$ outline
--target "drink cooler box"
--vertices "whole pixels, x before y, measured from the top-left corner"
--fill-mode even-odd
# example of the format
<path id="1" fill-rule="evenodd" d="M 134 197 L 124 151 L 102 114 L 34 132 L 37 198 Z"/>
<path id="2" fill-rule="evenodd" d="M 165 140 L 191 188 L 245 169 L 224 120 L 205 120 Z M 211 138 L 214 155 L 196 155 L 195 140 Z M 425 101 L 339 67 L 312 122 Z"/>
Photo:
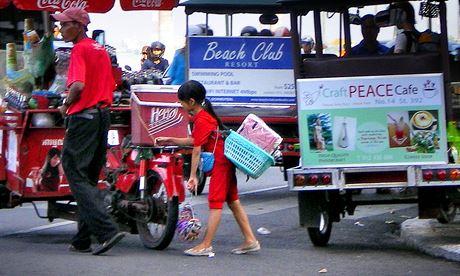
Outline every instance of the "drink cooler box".
<path id="1" fill-rule="evenodd" d="M 131 88 L 131 121 L 132 143 L 138 145 L 154 146 L 154 138 L 162 136 L 177 137 L 183 138 L 188 136 L 188 130 L 189 116 L 182 108 L 177 99 L 177 90 L 179 86 L 145 85 L 133 85 Z"/>

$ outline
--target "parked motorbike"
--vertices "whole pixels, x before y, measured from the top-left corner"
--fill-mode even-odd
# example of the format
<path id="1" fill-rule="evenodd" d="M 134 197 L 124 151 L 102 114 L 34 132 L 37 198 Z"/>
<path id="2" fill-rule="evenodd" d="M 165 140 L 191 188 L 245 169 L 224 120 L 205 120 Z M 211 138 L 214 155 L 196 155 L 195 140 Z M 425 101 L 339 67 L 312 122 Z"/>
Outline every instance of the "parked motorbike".
<path id="1" fill-rule="evenodd" d="M 106 179 L 102 183 L 101 192 L 108 211 L 119 225 L 121 230 L 134 234 L 138 234 L 143 244 L 147 248 L 161 250 L 167 248 L 174 236 L 178 219 L 179 204 L 184 201 L 185 195 L 183 175 L 183 154 L 188 150 L 177 147 L 132 147 L 125 142 L 123 146 L 110 148 L 107 152 L 107 164 L 105 170 Z M 53 202 L 49 202 L 47 219 L 64 218 L 75 220 L 75 205 Z"/>

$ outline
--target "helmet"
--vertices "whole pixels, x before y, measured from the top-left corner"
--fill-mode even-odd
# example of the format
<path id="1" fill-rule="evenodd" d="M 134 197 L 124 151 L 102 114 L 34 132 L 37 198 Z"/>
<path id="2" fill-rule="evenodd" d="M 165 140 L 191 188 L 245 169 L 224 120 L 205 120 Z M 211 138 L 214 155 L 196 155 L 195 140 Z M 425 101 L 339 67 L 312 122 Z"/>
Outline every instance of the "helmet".
<path id="1" fill-rule="evenodd" d="M 197 239 L 199 236 L 201 231 L 202 225 L 199 219 L 194 216 L 193 211 L 193 207 L 189 203 L 185 203 L 181 210 L 179 214 L 179 219 L 177 223 L 177 227 L 176 229 L 179 235 L 179 239 L 185 241 L 189 241 Z"/>
<path id="2" fill-rule="evenodd" d="M 205 24 L 198 24 L 197 26 L 201 28 L 202 30 L 203 35 L 210 36 L 214 36 L 213 31 L 210 27 Z"/>
<path id="3" fill-rule="evenodd" d="M 311 36 L 307 36 L 303 38 L 302 39 L 300 44 L 309 44 L 313 45 L 314 43 L 314 41 L 312 37 Z"/>
<path id="4" fill-rule="evenodd" d="M 151 57 L 152 53 L 150 46 L 143 46 L 141 50 L 141 54 L 143 58 L 141 59 L 144 59 L 144 55 L 146 55 L 146 58 L 149 59 Z"/>
<path id="5" fill-rule="evenodd" d="M 290 36 L 290 32 L 288 28 L 286 27 L 281 27 L 277 28 L 274 32 L 274 36 L 277 37 L 288 37 Z"/>
<path id="6" fill-rule="evenodd" d="M 205 24 L 200 24 L 196 25 L 192 25 L 188 27 L 188 36 L 213 36 L 213 31 L 210 27 Z"/>
<path id="7" fill-rule="evenodd" d="M 165 45 L 159 41 L 156 41 L 152 43 L 150 47 L 152 52 L 152 57 L 154 58 L 158 58 L 162 57 L 165 51 Z M 158 54 L 153 53 L 154 50 L 159 50 L 162 51 Z"/>
<path id="8" fill-rule="evenodd" d="M 144 54 L 144 53 L 149 54 L 150 51 L 150 47 L 148 46 L 143 46 L 141 50 L 141 53 Z"/>
<path id="9" fill-rule="evenodd" d="M 245 26 L 241 31 L 241 36 L 257 36 L 258 34 L 258 32 L 256 28 L 252 26 Z"/>
<path id="10" fill-rule="evenodd" d="M 196 25 L 192 25 L 188 27 L 188 36 L 199 36 L 204 35 L 203 27 L 202 29 L 200 26 Z"/>
<path id="11" fill-rule="evenodd" d="M 262 29 L 259 33 L 260 36 L 273 36 L 273 33 L 268 29 Z"/>

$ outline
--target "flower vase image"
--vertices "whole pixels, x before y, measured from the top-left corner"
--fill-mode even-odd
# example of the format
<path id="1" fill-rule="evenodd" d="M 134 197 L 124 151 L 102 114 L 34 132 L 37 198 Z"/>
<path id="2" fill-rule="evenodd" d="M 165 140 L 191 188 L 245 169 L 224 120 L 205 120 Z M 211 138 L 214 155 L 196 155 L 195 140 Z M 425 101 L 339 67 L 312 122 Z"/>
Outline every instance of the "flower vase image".
<path id="1" fill-rule="evenodd" d="M 344 121 L 343 121 L 341 129 L 339 139 L 338 137 L 338 142 L 337 142 L 339 147 L 342 148 L 347 148 L 349 145 L 349 139 L 347 133 L 347 123 Z"/>

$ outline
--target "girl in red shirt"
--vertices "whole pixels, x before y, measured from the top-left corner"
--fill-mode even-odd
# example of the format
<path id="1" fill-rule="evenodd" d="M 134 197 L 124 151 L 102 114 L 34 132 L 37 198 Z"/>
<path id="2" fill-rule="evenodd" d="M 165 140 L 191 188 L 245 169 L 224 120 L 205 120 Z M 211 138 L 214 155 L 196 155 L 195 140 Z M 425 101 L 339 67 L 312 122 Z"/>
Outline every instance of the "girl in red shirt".
<path id="1" fill-rule="evenodd" d="M 243 254 L 260 250 L 260 245 L 255 236 L 251 228 L 246 212 L 241 204 L 238 196 L 237 183 L 234 166 L 224 155 L 224 142 L 218 130 L 225 129 L 221 121 L 214 112 L 210 101 L 206 99 L 206 90 L 202 84 L 191 79 L 179 87 L 178 94 L 179 100 L 183 108 L 194 115 L 193 121 L 194 125 L 191 137 L 187 138 L 165 137 L 159 137 L 155 139 L 158 144 L 193 145 L 191 169 L 190 177 L 187 184 L 187 188 L 192 192 L 196 189 L 198 182 L 196 173 L 199 163 L 201 151 L 213 152 L 215 146 L 214 156 L 215 160 L 213 169 L 210 173 L 210 179 L 208 201 L 210 211 L 206 233 L 204 238 L 201 243 L 190 249 L 184 251 L 185 255 L 198 256 L 207 256 L 213 252 L 212 243 L 221 219 L 223 205 L 226 201 L 237 222 L 244 237 L 243 243 L 238 247 L 232 250 L 232 254 Z"/>

